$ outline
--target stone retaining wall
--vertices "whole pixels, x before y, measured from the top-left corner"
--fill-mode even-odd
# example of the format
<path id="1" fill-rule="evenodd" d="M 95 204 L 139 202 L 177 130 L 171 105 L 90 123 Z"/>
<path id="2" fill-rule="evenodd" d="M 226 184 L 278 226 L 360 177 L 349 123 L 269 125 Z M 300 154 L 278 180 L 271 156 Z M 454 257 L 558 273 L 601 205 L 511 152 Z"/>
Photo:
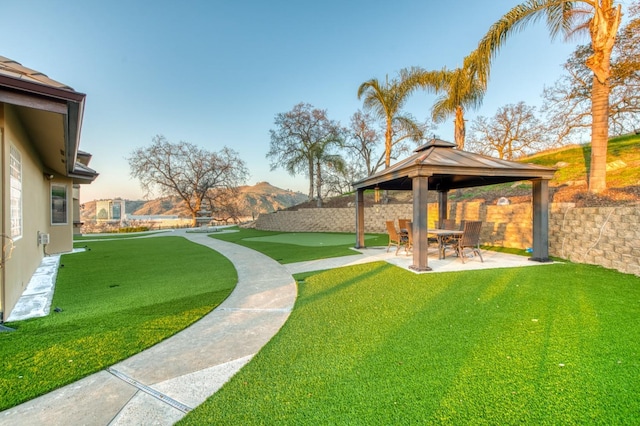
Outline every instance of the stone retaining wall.
<path id="1" fill-rule="evenodd" d="M 640 206 L 584 208 L 576 208 L 571 204 L 551 204 L 549 220 L 549 254 L 576 262 L 599 265 L 626 273 L 640 275 Z M 480 241 L 484 244 L 514 248 L 524 248 L 532 246 L 532 209 L 529 203 L 500 206 L 473 202 L 449 204 L 449 216 L 459 222 L 463 220 L 480 220 L 484 222 Z M 256 229 L 279 231 L 310 232 L 355 232 L 355 208 L 339 208 L 303 209 L 296 211 L 283 211 L 260 215 L 256 222 Z M 412 204 L 390 204 L 365 208 L 365 233 L 386 233 L 385 221 L 401 218 L 412 218 Z M 429 203 L 428 208 L 428 227 L 434 227 L 438 216 L 436 203 Z"/>
<path id="2" fill-rule="evenodd" d="M 549 228 L 549 236 L 550 254 L 576 262 L 599 265 L 630 274 L 640 275 L 640 206 L 617 207 L 576 208 L 566 205 L 552 210 Z"/>

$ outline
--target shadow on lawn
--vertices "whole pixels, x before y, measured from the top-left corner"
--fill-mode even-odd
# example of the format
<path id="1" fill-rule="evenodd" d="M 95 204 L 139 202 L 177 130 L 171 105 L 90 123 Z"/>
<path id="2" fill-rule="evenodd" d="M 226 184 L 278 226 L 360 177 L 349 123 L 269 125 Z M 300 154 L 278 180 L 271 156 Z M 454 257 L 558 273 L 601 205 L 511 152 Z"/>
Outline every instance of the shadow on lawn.
<path id="1" fill-rule="evenodd" d="M 327 288 L 311 296 L 305 298 L 296 302 L 297 307 L 303 307 L 303 306 L 315 303 L 321 300 L 334 295 L 356 284 L 360 284 L 362 280 L 372 278 L 389 269 L 395 267 L 386 262 L 381 261 L 379 262 L 371 263 L 367 265 L 374 265 L 373 268 L 365 273 L 356 276 L 348 280 L 340 282 L 340 284 Z M 337 268 L 328 271 L 329 273 L 333 273 L 341 268 Z M 399 272 L 406 273 L 406 271 L 401 271 Z"/>

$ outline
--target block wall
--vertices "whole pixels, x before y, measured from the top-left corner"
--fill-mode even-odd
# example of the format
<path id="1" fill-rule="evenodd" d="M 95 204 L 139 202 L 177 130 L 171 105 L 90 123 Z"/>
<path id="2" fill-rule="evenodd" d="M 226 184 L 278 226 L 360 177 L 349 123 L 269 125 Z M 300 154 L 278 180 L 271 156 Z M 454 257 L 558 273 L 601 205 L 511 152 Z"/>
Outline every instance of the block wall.
<path id="1" fill-rule="evenodd" d="M 640 206 L 614 207 L 576 208 L 569 205 L 555 205 L 551 208 L 549 231 L 550 254 L 579 263 L 593 264 L 640 276 Z"/>
<path id="2" fill-rule="evenodd" d="M 640 206 L 583 208 L 576 208 L 571 204 L 551 204 L 549 219 L 549 255 L 581 263 L 593 264 L 640 276 Z M 482 244 L 514 248 L 532 247 L 532 207 L 529 203 L 501 206 L 472 202 L 449 204 L 449 216 L 459 222 L 463 220 L 480 220 L 484 222 L 481 235 Z M 256 222 L 256 229 L 295 232 L 355 232 L 355 207 L 341 208 L 301 209 L 297 211 L 282 211 L 260 215 Z M 412 204 L 391 204 L 365 208 L 365 233 L 386 233 L 385 221 L 413 217 Z M 434 227 L 438 218 L 437 203 L 429 203 L 428 208 L 428 227 Z"/>

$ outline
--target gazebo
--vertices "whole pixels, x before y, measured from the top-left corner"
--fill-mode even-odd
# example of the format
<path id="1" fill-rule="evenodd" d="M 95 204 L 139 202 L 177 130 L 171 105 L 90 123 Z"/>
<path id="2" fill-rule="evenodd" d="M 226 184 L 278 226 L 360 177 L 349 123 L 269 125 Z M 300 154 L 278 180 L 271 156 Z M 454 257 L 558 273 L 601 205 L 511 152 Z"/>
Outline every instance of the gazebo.
<path id="1" fill-rule="evenodd" d="M 431 270 L 428 265 L 427 251 L 428 247 L 427 234 L 427 194 L 429 190 L 437 191 L 439 221 L 447 217 L 448 192 L 453 189 L 472 187 L 525 180 L 532 181 L 533 223 L 533 251 L 530 260 L 542 262 L 549 262 L 548 251 L 549 180 L 553 177 L 555 169 L 531 164 L 525 164 L 494 158 L 456 149 L 456 144 L 437 139 L 433 139 L 415 150 L 415 154 L 379 172 L 359 181 L 353 183 L 356 193 L 356 248 L 364 248 L 364 191 L 368 189 L 391 190 L 411 190 L 413 194 L 413 240 L 414 244 L 412 269 L 419 271 Z"/>

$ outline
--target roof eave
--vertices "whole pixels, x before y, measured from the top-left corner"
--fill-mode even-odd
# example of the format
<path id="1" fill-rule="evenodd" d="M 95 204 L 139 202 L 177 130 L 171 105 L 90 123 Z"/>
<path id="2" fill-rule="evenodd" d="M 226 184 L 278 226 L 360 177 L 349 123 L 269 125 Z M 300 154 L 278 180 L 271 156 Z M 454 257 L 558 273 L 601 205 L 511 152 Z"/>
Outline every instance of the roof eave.
<path id="1" fill-rule="evenodd" d="M 53 112 L 61 114 L 65 116 L 64 132 L 66 173 L 68 177 L 72 177 L 80 144 L 81 130 L 86 95 L 69 89 L 50 86 L 40 83 L 0 74 L 0 87 L 7 91 L 7 96 L 14 97 L 21 105 Z M 41 101 L 35 102 L 27 100 L 27 96 L 35 97 Z M 14 92 L 18 95 L 10 95 Z"/>
<path id="2" fill-rule="evenodd" d="M 84 98 L 78 102 L 67 102 L 68 109 L 65 133 L 65 139 L 67 147 L 65 152 L 66 156 L 67 171 L 70 177 L 74 171 L 77 159 L 77 154 L 79 149 L 81 133 L 81 127 L 84 110 Z"/>
<path id="3" fill-rule="evenodd" d="M 49 86 L 44 84 L 17 78 L 0 74 L 0 86 L 4 86 L 21 92 L 28 92 L 32 94 L 54 98 L 68 101 L 83 102 L 86 96 L 85 94 L 68 89 Z"/>

